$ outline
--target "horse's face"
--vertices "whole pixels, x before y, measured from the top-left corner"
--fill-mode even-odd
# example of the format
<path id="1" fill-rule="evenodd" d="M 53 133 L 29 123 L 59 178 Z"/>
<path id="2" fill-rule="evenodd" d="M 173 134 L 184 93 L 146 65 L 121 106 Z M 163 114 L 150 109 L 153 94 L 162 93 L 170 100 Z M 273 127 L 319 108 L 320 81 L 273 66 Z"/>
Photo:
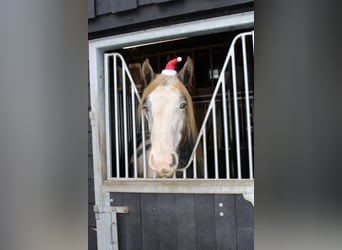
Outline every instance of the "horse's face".
<path id="1" fill-rule="evenodd" d="M 164 79 L 165 82 L 156 88 L 148 97 L 145 101 L 144 107 L 146 112 L 151 136 L 151 150 L 148 159 L 149 167 L 155 170 L 159 176 L 164 176 L 168 177 L 172 175 L 174 170 L 178 165 L 178 156 L 177 149 L 182 137 L 186 116 L 186 112 L 185 108 L 187 104 L 185 98 L 179 90 L 173 86 L 174 84 L 168 82 L 168 79 Z"/>
<path id="2" fill-rule="evenodd" d="M 142 99 L 142 105 L 141 109 L 145 112 L 150 132 L 151 148 L 148 158 L 148 164 L 151 169 L 155 170 L 158 177 L 171 177 L 176 169 L 179 165 L 180 148 L 180 144 L 184 142 L 184 136 L 193 139 L 195 132 L 190 130 L 195 129 L 192 107 L 191 98 L 183 82 L 185 76 L 190 80 L 187 74 L 192 73 L 192 62 L 189 57 L 186 63 L 180 73 L 176 76 L 155 75 L 152 70 L 147 60 L 145 61 L 142 68 L 145 81 L 149 82 L 149 86 L 144 91 Z"/>

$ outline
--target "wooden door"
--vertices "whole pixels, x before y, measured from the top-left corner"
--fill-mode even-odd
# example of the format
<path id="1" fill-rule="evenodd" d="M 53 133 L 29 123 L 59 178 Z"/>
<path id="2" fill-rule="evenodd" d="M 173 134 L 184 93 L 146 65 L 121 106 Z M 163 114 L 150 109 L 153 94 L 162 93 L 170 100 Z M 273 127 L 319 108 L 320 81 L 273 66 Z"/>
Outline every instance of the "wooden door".
<path id="1" fill-rule="evenodd" d="M 119 247 L 120 250 L 200 250 L 216 250 L 239 249 L 249 250 L 254 249 L 253 244 L 253 206 L 240 195 L 226 194 L 146 194 L 124 193 L 112 193 L 111 198 L 113 199 L 112 206 L 125 206 L 129 207 L 129 214 L 117 214 Z"/>

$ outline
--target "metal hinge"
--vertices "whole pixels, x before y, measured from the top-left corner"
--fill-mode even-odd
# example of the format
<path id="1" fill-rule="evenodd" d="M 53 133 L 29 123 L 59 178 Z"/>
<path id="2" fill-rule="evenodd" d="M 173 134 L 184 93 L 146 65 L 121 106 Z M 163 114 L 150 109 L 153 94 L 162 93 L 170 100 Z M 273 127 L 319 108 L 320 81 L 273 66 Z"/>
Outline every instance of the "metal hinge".
<path id="1" fill-rule="evenodd" d="M 99 214 L 104 213 L 123 213 L 125 214 L 129 212 L 129 208 L 124 206 L 108 206 L 100 207 L 95 205 L 93 208 L 94 209 L 95 217 L 98 221 L 99 217 Z"/>
<path id="2" fill-rule="evenodd" d="M 95 205 L 94 207 L 94 211 L 96 220 L 100 220 L 100 214 L 106 213 L 110 213 L 111 217 L 111 223 L 110 221 L 111 231 L 111 239 L 110 244 L 113 245 L 113 249 L 116 250 L 118 249 L 118 237 L 117 218 L 117 213 L 121 213 L 126 214 L 129 212 L 129 208 L 124 206 L 108 206 L 100 207 Z"/>

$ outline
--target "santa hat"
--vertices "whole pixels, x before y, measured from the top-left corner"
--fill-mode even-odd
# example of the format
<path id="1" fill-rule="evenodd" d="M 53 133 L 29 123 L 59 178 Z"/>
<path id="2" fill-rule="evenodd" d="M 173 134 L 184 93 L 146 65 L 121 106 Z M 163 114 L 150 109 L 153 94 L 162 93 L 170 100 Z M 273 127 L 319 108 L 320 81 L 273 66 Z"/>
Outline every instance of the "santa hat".
<path id="1" fill-rule="evenodd" d="M 176 72 L 175 67 L 177 63 L 177 62 L 181 62 L 182 60 L 182 58 L 181 57 L 177 57 L 177 58 L 170 60 L 165 67 L 164 71 L 163 69 L 161 73 L 161 74 L 165 75 L 174 76 L 177 74 L 177 70 Z"/>

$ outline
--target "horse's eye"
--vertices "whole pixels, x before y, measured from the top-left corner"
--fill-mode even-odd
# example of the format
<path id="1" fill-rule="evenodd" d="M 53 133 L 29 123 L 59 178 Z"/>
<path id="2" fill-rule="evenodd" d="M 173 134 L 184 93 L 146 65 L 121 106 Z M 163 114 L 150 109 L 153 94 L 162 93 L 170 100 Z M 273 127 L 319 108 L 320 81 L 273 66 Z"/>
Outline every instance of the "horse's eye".
<path id="1" fill-rule="evenodd" d="M 180 109 L 184 109 L 186 106 L 187 105 L 186 102 L 182 102 L 184 103 L 181 103 L 179 107 Z"/>

